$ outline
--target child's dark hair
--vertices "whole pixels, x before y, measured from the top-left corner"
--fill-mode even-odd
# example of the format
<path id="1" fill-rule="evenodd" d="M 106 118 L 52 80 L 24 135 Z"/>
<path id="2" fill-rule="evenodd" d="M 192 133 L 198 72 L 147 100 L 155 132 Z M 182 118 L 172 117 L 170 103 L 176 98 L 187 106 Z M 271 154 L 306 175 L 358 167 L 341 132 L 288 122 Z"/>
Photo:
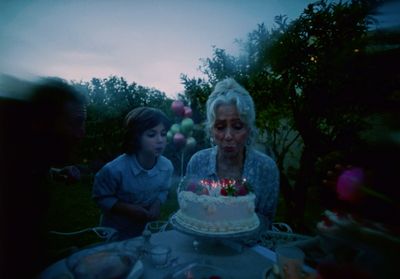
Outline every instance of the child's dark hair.
<path id="1" fill-rule="evenodd" d="M 140 138 L 143 132 L 156 126 L 160 124 L 164 125 L 167 131 L 171 125 L 170 121 L 164 113 L 160 110 L 155 108 L 145 107 L 139 107 L 130 111 L 126 116 L 124 122 L 124 139 L 122 147 L 123 151 L 128 154 L 132 154 L 137 152 L 140 147 Z"/>

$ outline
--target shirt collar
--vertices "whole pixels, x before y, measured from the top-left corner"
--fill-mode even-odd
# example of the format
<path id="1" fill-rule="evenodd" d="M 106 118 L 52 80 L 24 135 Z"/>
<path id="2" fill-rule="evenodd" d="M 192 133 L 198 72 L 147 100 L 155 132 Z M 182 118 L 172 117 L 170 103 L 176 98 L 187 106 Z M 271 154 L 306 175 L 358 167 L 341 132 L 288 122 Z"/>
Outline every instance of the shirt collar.
<path id="1" fill-rule="evenodd" d="M 166 168 L 161 162 L 160 157 L 157 158 L 157 161 L 154 167 L 153 168 L 148 170 L 143 168 L 138 161 L 136 155 L 134 154 L 131 155 L 132 161 L 132 169 L 135 175 L 137 175 L 141 173 L 141 172 L 146 173 L 150 176 L 154 176 L 160 172 L 158 171 L 165 170 Z"/>

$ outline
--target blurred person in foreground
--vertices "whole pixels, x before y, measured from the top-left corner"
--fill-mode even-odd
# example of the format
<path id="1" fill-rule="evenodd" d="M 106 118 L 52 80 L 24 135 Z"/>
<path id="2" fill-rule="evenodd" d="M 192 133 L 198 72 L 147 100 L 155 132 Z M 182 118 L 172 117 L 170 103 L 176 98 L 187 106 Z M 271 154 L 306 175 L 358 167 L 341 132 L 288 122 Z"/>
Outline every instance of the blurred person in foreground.
<path id="1" fill-rule="evenodd" d="M 223 179 L 246 180 L 256 195 L 256 211 L 260 216 L 264 217 L 265 224 L 269 229 L 275 216 L 279 193 L 279 173 L 276 165 L 272 158 L 258 151 L 253 148 L 253 142 L 256 134 L 255 119 L 255 110 L 253 101 L 248 91 L 241 86 L 233 79 L 228 78 L 216 84 L 215 88 L 208 98 L 206 105 L 206 112 L 207 116 L 206 129 L 210 136 L 211 141 L 215 146 L 198 152 L 194 154 L 187 165 L 186 178 L 196 177 L 202 179 L 218 180 Z"/>
<path id="2" fill-rule="evenodd" d="M 0 98 L 1 126 L 2 133 L 1 140 L 1 185 L 0 189 L 2 230 L 1 235 L 1 278 L 31 278 L 38 274 L 46 265 L 46 241 L 45 220 L 49 203 L 49 193 L 46 181 L 51 167 L 64 166 L 71 163 L 75 149 L 85 134 L 86 106 L 86 97 L 62 80 L 57 78 L 45 78 L 31 85 L 21 99 L 6 97 Z"/>
<path id="3" fill-rule="evenodd" d="M 125 118 L 124 129 L 125 137 L 123 143 L 124 153 L 108 163 L 96 174 L 93 189 L 93 198 L 103 211 L 101 225 L 118 229 L 118 238 L 122 240 L 140 235 L 144 229 L 147 222 L 158 219 L 160 215 L 160 205 L 166 201 L 172 178 L 173 168 L 171 161 L 162 155 L 167 143 L 166 135 L 171 123 L 161 110 L 148 107 L 138 107 L 129 112 Z"/>

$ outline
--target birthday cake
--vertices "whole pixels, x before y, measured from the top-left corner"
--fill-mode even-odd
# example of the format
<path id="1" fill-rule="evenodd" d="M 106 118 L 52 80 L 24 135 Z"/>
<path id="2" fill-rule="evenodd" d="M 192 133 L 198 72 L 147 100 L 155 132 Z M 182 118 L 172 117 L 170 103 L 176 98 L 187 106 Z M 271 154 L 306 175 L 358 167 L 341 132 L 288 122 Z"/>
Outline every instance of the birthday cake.
<path id="1" fill-rule="evenodd" d="M 175 215 L 175 219 L 180 225 L 197 232 L 211 234 L 230 234 L 251 231 L 259 227 L 260 222 L 255 211 L 255 195 L 250 190 L 245 180 L 239 182 L 232 180 L 224 179 L 219 181 L 201 180 L 198 182 L 191 182 L 185 185 L 178 193 L 179 210 Z"/>

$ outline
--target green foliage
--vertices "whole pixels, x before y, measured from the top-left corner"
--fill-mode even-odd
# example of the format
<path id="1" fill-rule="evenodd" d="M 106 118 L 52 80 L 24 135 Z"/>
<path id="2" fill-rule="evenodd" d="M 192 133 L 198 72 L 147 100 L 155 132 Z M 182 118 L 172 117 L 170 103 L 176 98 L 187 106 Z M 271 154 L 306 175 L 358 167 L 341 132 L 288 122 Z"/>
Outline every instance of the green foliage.
<path id="1" fill-rule="evenodd" d="M 184 95 L 179 95 L 182 99 L 186 100 L 192 109 L 193 113 L 193 119 L 195 123 L 199 123 L 203 122 L 205 118 L 206 102 L 208 97 L 211 92 L 211 85 L 203 80 L 202 79 L 190 78 L 186 75 L 181 75 L 181 80 L 183 85 L 185 89 L 184 91 Z"/>
<path id="2" fill-rule="evenodd" d="M 368 17 L 371 8 L 363 2 L 329 3 L 325 1 L 320 1 L 308 6 L 300 17 L 287 25 L 284 17 L 275 18 L 278 28 L 269 33 L 272 43 L 264 43 L 260 55 L 260 64 L 268 65 L 274 74 L 271 81 L 276 86 L 270 86 L 274 106 L 278 105 L 288 112 L 284 115 L 294 126 L 295 130 L 299 131 L 305 144 L 311 146 L 318 153 L 322 153 L 341 144 L 342 149 L 348 139 L 356 139 L 357 133 L 364 125 L 362 118 L 365 110 L 364 97 L 367 88 L 363 88 L 363 83 L 359 76 L 365 58 L 365 52 Z M 278 88 L 280 92 L 274 96 L 273 90 Z M 273 110 L 268 115 L 276 116 Z"/>
<path id="3" fill-rule="evenodd" d="M 207 76 L 210 83 L 213 84 L 227 77 L 231 77 L 237 74 L 239 70 L 240 63 L 238 61 L 234 56 L 227 54 L 225 50 L 218 48 L 217 49 L 214 45 L 213 50 L 213 57 L 211 58 L 202 59 L 203 65 L 199 67 L 206 76 Z"/>
<path id="4" fill-rule="evenodd" d="M 89 104 L 87 109 L 88 113 L 88 117 L 86 125 L 87 135 L 83 143 L 80 161 L 86 164 L 94 164 L 94 171 L 104 163 L 111 160 L 121 153 L 121 145 L 123 137 L 123 120 L 126 114 L 131 110 L 140 106 L 148 106 L 158 108 L 162 110 L 168 115 L 170 115 L 169 108 L 172 100 L 166 97 L 165 93 L 159 91 L 155 89 L 143 87 L 134 83 L 130 84 L 121 77 L 111 76 L 108 78 L 102 79 L 94 78 L 89 82 L 81 82 L 74 85 L 88 94 Z"/>
<path id="5" fill-rule="evenodd" d="M 214 47 L 213 57 L 202 60 L 200 68 L 207 77 L 210 87 L 225 77 L 233 77 L 249 91 L 255 102 L 257 113 L 257 125 L 262 133 L 268 131 L 266 144 L 270 146 L 281 172 L 281 189 L 287 203 L 288 215 L 294 216 L 300 224 L 304 211 L 308 188 L 318 184 L 314 163 L 332 152 L 343 152 L 350 151 L 358 146 L 360 132 L 368 127 L 366 121 L 368 116 L 382 109 L 389 100 L 394 98 L 398 100 L 398 83 L 396 77 L 398 70 L 391 59 L 398 57 L 398 51 L 382 52 L 388 48 L 388 44 L 399 44 L 395 34 L 382 35 L 369 31 L 369 24 L 375 22 L 371 16 L 381 1 L 369 1 L 357 0 L 334 3 L 323 0 L 308 5 L 299 18 L 289 23 L 286 16 L 275 16 L 275 26 L 269 30 L 262 24 L 249 34 L 246 41 L 238 41 L 243 52 L 237 57 L 228 54 L 225 50 Z M 299 165 L 297 172 L 285 167 L 285 159 L 294 144 L 301 144 L 303 148 L 298 155 Z M 190 84 L 186 78 L 189 99 L 194 97 L 190 94 L 196 87 L 196 96 L 207 97 L 206 92 L 196 85 L 193 78 Z M 288 180 L 289 169 L 293 182 Z M 387 68 L 384 63 L 391 65 Z"/>
<path id="6" fill-rule="evenodd" d="M 91 199 L 92 176 L 85 176 L 77 183 L 69 185 L 64 182 L 53 181 L 49 180 L 50 201 L 45 231 L 73 232 L 92 227 L 98 226 L 100 214 L 100 210 Z M 74 237 L 67 237 L 48 233 L 48 242 L 49 248 L 47 261 L 50 263 L 66 256 L 70 253 L 77 249 L 84 247 L 93 243 L 101 241 L 96 235 L 90 233 L 84 234 Z"/>

